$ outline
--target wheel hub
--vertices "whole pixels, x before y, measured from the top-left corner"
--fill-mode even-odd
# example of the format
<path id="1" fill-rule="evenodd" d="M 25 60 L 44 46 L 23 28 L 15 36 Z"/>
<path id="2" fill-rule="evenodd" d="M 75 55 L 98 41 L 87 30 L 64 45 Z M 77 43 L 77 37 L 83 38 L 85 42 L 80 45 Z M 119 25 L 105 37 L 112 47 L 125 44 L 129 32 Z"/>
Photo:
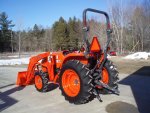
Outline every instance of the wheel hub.
<path id="1" fill-rule="evenodd" d="M 38 83 L 41 83 L 41 80 L 39 78 Z"/>
<path id="2" fill-rule="evenodd" d="M 65 70 L 62 76 L 62 83 L 63 89 L 66 94 L 71 97 L 74 97 L 78 95 L 80 91 L 80 80 L 78 75 L 75 71 L 71 69 L 67 69 L 66 72 Z"/>
<path id="3" fill-rule="evenodd" d="M 38 75 L 36 76 L 35 77 L 35 84 L 38 89 L 41 89 L 43 85 L 42 84 L 42 80 L 40 76 Z"/>
<path id="4" fill-rule="evenodd" d="M 74 81 L 75 86 L 76 85 L 80 84 L 79 83 L 79 82 L 76 78 Z"/>

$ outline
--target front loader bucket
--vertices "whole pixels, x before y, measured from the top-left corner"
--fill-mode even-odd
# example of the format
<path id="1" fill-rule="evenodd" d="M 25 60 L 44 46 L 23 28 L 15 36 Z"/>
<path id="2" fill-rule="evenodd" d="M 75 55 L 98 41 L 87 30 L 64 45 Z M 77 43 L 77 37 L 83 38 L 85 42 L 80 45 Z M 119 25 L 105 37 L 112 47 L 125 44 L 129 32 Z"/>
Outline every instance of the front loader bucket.
<path id="1" fill-rule="evenodd" d="M 23 86 L 27 85 L 26 84 L 27 78 L 27 71 L 21 71 L 23 72 L 18 72 L 18 75 L 16 85 Z"/>
<path id="2" fill-rule="evenodd" d="M 45 52 L 47 53 L 43 53 L 36 56 L 34 56 L 30 58 L 30 62 L 29 62 L 27 71 L 18 72 L 18 75 L 16 85 L 23 86 L 30 85 L 34 84 L 34 77 L 35 71 L 35 67 L 39 60 L 43 59 L 44 58 L 48 58 L 48 57 L 50 53 L 51 52 Z"/>

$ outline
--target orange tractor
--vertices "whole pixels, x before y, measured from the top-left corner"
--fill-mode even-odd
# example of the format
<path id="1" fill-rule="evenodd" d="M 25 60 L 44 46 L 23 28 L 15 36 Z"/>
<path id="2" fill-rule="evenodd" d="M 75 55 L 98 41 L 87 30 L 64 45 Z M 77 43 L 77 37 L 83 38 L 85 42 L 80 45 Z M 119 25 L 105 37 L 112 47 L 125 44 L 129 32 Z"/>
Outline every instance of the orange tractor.
<path id="1" fill-rule="evenodd" d="M 21 72 L 18 73 L 17 83 L 16 84 L 20 86 L 24 86 L 32 84 L 35 84 L 35 88 L 40 92 L 47 92 L 49 83 L 59 84 L 59 87 L 62 92 L 62 94 L 65 98 L 67 100 L 71 103 L 77 104 L 81 104 L 86 103 L 97 97 L 99 101 L 102 101 L 100 97 L 101 92 L 102 93 L 109 94 L 111 93 L 119 95 L 118 87 L 117 83 L 118 79 L 118 73 L 115 67 L 112 62 L 107 59 L 107 53 L 109 49 L 109 45 L 111 37 L 110 38 L 112 31 L 110 28 L 110 23 L 108 14 L 105 12 L 93 9 L 88 8 L 83 11 L 83 23 L 84 39 L 83 37 L 84 43 L 84 49 L 77 51 L 73 51 L 47 52 L 30 58 L 30 60 L 27 71 Z M 107 28 L 106 30 L 107 38 L 107 42 L 105 47 L 104 50 L 102 50 L 97 37 L 93 37 L 92 43 L 90 44 L 86 36 L 89 29 L 88 30 L 86 19 L 86 15 L 88 11 L 103 14 L 106 18 L 106 24 Z"/>

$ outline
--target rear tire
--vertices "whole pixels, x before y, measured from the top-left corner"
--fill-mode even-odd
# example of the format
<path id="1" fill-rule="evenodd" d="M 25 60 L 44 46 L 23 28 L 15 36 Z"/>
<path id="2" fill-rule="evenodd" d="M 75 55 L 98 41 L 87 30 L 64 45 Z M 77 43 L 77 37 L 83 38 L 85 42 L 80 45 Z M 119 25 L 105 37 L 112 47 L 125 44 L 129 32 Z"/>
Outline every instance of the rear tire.
<path id="1" fill-rule="evenodd" d="M 83 104 L 88 102 L 92 100 L 94 97 L 92 93 L 93 87 L 91 84 L 92 84 L 92 80 L 89 69 L 84 66 L 86 65 L 83 65 L 80 61 L 76 60 L 72 60 L 67 62 L 63 65 L 60 75 L 60 88 L 62 92 L 62 94 L 65 98 L 65 99 L 71 103 L 78 104 Z M 69 70 L 73 72 L 75 73 L 70 75 L 69 74 Z M 78 83 L 77 86 L 72 86 L 73 84 L 75 85 L 75 83 Z M 65 85 L 64 86 L 64 81 L 66 81 Z M 69 81 L 74 81 L 72 82 L 67 82 Z M 79 84 L 80 86 L 80 87 L 78 86 Z M 68 73 L 66 73 L 67 71 Z M 67 80 L 64 80 L 65 79 Z M 78 80 L 80 81 L 77 81 Z"/>
<path id="2" fill-rule="evenodd" d="M 44 72 L 40 71 L 42 72 L 36 72 L 35 75 L 35 88 L 38 90 L 36 91 L 43 92 L 47 92 L 48 88 L 48 74 Z"/>
<path id="3" fill-rule="evenodd" d="M 108 86 L 117 90 L 118 90 L 118 80 L 119 80 L 118 76 L 118 72 L 116 68 L 111 61 L 107 60 L 104 66 L 104 68 L 108 73 L 108 83 L 106 83 Z M 103 89 L 102 88 L 101 93 L 106 94 L 110 94 L 111 92 L 105 89 Z M 103 75 L 102 76 L 103 78 Z"/>

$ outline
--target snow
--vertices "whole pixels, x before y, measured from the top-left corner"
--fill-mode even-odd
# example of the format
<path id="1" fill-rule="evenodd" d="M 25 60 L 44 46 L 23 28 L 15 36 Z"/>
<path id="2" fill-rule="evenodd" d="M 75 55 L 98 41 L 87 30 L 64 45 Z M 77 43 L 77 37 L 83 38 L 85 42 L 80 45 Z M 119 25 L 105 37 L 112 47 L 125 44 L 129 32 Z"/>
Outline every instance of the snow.
<path id="1" fill-rule="evenodd" d="M 15 65 L 28 64 L 29 62 L 30 57 L 26 58 L 22 58 L 14 59 L 0 60 L 0 65 Z"/>
<path id="2" fill-rule="evenodd" d="M 25 64 L 29 64 L 29 61 L 30 57 L 26 57 L 26 58 L 11 59 L 9 59 L 5 60 L 7 59 L 1 60 L 0 61 L 0 65 L 18 65 Z M 148 60 L 146 59 L 150 58 L 150 52 L 137 52 L 132 54 L 131 54 L 124 57 L 124 59 L 143 59 Z M 111 57 L 109 54 L 108 57 Z M 14 57 L 16 57 L 15 55 Z"/>
<path id="3" fill-rule="evenodd" d="M 138 52 L 131 54 L 124 57 L 126 59 L 143 59 L 147 60 L 150 56 L 150 52 Z"/>
<path id="4" fill-rule="evenodd" d="M 15 55 L 13 56 L 8 56 L 6 57 L 13 58 L 17 58 L 18 56 L 19 55 Z"/>

